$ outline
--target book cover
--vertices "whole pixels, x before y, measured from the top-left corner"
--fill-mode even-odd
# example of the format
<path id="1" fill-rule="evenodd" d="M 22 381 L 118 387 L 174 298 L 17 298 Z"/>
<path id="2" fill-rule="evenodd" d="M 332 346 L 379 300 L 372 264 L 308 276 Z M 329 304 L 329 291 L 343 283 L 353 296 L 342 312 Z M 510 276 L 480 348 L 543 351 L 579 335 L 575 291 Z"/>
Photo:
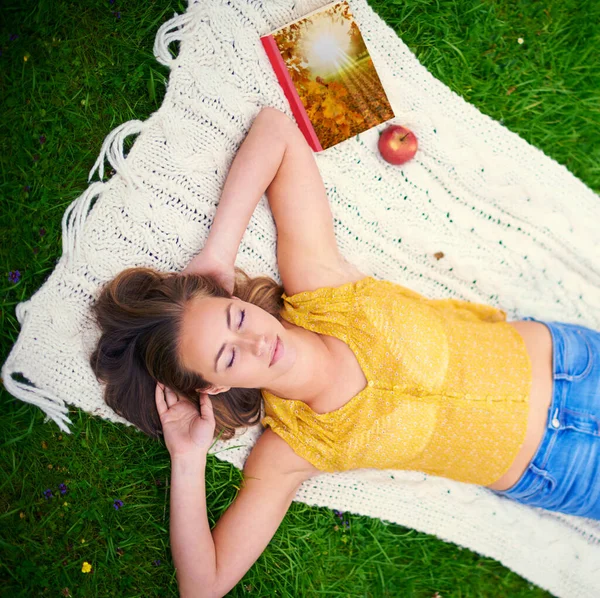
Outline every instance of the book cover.
<path id="1" fill-rule="evenodd" d="M 317 153 L 393 118 L 394 114 L 365 43 L 346 0 L 327 5 L 262 37 L 261 41 L 290 105 L 299 127 L 310 146 Z"/>

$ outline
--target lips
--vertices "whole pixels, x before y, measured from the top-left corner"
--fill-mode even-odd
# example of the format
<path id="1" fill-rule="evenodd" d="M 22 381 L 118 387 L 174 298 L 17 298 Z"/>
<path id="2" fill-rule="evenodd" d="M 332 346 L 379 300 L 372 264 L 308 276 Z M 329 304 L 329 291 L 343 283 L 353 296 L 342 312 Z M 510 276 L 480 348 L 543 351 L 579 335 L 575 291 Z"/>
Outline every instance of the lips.
<path id="1" fill-rule="evenodd" d="M 279 338 L 277 336 L 274 345 L 273 350 L 271 356 L 269 367 L 273 364 L 273 359 L 274 359 L 277 348 Z"/>

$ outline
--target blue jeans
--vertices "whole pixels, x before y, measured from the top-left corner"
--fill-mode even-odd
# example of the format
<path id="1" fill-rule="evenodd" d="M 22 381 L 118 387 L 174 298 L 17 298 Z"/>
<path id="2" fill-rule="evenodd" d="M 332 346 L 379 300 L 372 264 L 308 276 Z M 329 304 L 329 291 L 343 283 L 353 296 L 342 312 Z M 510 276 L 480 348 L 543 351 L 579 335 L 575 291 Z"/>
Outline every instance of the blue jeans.
<path id="1" fill-rule="evenodd" d="M 553 343 L 553 395 L 548 414 L 548 422 L 546 432 L 531 462 L 519 480 L 510 489 L 494 492 L 522 503 L 554 511 L 600 520 L 600 332 L 581 326 L 556 322 L 542 322 L 551 332 Z M 540 321 L 529 317 L 524 320 Z"/>

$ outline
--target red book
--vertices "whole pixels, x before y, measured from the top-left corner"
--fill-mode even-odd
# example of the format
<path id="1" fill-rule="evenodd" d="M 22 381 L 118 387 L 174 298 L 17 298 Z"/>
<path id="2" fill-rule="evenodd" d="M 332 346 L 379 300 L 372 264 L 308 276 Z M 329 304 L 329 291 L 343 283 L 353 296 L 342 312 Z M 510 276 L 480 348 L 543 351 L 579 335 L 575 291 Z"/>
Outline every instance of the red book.
<path id="1" fill-rule="evenodd" d="M 260 38 L 279 82 L 288 100 L 297 123 L 311 148 L 317 153 L 393 118 L 394 114 L 367 48 L 346 0 L 326 5 Z"/>

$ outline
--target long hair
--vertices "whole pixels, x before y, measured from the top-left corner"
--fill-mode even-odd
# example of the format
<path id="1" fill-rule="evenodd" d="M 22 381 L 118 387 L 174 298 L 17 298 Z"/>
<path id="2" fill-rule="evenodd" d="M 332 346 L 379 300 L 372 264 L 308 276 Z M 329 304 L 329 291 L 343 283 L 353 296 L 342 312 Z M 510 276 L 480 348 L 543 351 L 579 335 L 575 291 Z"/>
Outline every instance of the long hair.
<path id="1" fill-rule="evenodd" d="M 92 312 L 101 331 L 101 336 L 90 358 L 91 366 L 98 380 L 105 383 L 104 397 L 106 402 L 114 411 L 151 437 L 158 438 L 163 432 L 154 398 L 156 382 L 160 382 L 198 406 L 200 391 L 206 390 L 211 384 L 197 373 L 183 367 L 179 357 L 179 340 L 185 306 L 193 298 L 223 297 L 230 298 L 234 295 L 265 310 L 280 321 L 283 287 L 267 276 L 251 278 L 236 266 L 234 291 L 231 295 L 214 277 L 195 274 L 162 273 L 153 269 L 140 267 L 126 269 L 104 286 L 92 308 Z M 232 437 L 236 428 L 249 426 L 259 422 L 261 409 L 261 389 L 232 388 L 226 392 L 211 396 L 216 423 L 215 434 L 225 439 Z"/>

